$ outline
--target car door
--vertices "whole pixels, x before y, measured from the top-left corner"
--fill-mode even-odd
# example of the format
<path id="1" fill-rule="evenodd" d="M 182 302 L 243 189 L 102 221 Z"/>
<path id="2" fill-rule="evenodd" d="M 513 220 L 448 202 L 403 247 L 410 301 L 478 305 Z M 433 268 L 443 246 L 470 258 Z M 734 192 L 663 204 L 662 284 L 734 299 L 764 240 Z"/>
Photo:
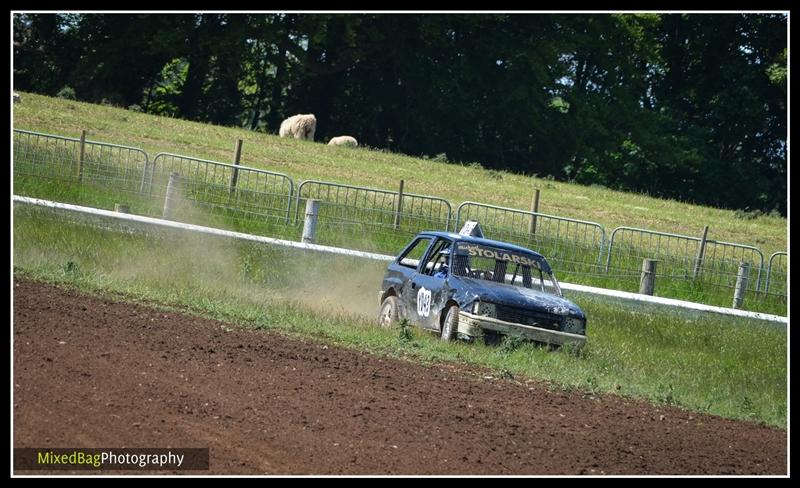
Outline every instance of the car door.
<path id="1" fill-rule="evenodd" d="M 405 311 L 406 318 L 415 325 L 421 325 L 416 310 L 416 301 L 417 289 L 414 280 L 420 266 L 424 261 L 430 247 L 436 240 L 431 236 L 420 236 L 410 243 L 397 259 L 390 267 L 388 275 L 384 282 L 394 284 Z"/>
<path id="2" fill-rule="evenodd" d="M 418 325 L 424 328 L 438 331 L 440 326 L 438 320 L 440 312 L 447 300 L 447 281 L 445 277 L 437 275 L 437 263 L 443 250 L 452 248 L 452 242 L 448 239 L 439 237 L 431 245 L 428 251 L 421 261 L 416 271 L 410 278 L 408 301 L 409 305 L 409 314 L 413 314 Z"/>
<path id="3" fill-rule="evenodd" d="M 425 255 L 429 246 L 434 239 L 430 236 L 418 237 L 411 241 L 392 263 L 388 266 L 382 287 L 382 292 L 386 292 L 390 288 L 394 288 L 399 295 L 402 301 L 406 303 L 406 298 L 402 293 L 404 288 L 409 282 L 412 275 L 415 274 L 420 262 Z"/>

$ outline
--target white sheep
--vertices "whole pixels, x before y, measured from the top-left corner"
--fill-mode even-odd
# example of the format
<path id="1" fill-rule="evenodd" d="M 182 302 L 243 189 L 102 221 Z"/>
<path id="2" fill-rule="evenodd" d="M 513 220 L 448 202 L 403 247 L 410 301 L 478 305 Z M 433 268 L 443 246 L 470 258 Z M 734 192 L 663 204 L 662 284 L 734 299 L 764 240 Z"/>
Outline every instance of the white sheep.
<path id="1" fill-rule="evenodd" d="M 341 146 L 358 147 L 358 142 L 353 136 L 342 136 L 334 137 L 329 141 L 328 145 Z"/>
<path id="2" fill-rule="evenodd" d="M 279 137 L 293 137 L 297 139 L 309 140 L 313 141 L 316 127 L 316 117 L 312 114 L 300 114 L 289 117 L 282 122 L 279 131 Z"/>

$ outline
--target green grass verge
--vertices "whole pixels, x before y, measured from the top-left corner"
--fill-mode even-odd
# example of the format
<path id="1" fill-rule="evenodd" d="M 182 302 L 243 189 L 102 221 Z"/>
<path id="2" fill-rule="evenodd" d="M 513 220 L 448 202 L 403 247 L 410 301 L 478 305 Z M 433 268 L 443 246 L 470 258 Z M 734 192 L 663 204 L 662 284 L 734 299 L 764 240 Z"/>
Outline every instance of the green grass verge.
<path id="1" fill-rule="evenodd" d="M 785 428 L 787 403 L 787 329 L 745 319 L 623 307 L 601 299 L 575 298 L 589 316 L 589 342 L 579 355 L 509 340 L 497 348 L 479 344 L 445 343 L 416 329 L 410 334 L 373 325 L 383 264 L 188 234 L 162 231 L 147 236 L 114 228 L 102 229 L 71 221 L 60 213 L 18 205 L 14 209 L 14 275 L 68 285 L 87 292 L 120 294 L 124 299 L 156 303 L 257 328 L 273 330 L 379 354 L 427 362 L 454 361 L 494 371 L 495 376 L 543 380 L 553 389 L 578 389 L 588 394 L 613 393 L 737 419 L 747 419 Z"/>
<path id="2" fill-rule="evenodd" d="M 126 203 L 134 214 L 162 217 L 164 187 L 150 195 L 126 190 L 124 182 L 119 188 L 107 188 L 104 182 L 99 185 L 87 176 L 80 184 L 76 178 L 52 179 L 35 173 L 36 166 L 26 161 L 16 161 L 15 168 L 14 189 L 15 194 L 30 196 L 112 210 L 115 203 Z M 185 199 L 172 216 L 174 220 L 254 234 L 295 240 L 299 240 L 302 233 L 302 212 L 299 221 L 284 222 L 285 214 L 279 212 L 269 215 L 235 210 L 228 208 L 230 193 L 220 186 L 194 184 L 184 192 Z M 347 226 L 337 223 L 343 211 L 353 213 L 351 209 L 321 206 L 317 231 L 317 243 L 394 255 L 406 245 L 425 226 L 404 224 L 398 231 L 390 225 L 371 225 Z M 596 268 L 597 250 L 573 247 L 568 255 L 562 256 L 563 240 L 537 238 L 520 243 L 544 253 L 550 261 L 559 279 L 566 282 L 634 292 L 639 290 L 639 273 L 624 275 L 604 274 Z M 733 289 L 713 282 L 718 276 L 712 275 L 711 281 L 657 278 L 657 295 L 721 306 L 731 306 Z M 756 293 L 752 289 L 745 296 L 743 309 L 786 316 L 786 297 Z M 362 221 L 369 222 L 374 219 L 367 215 Z M 47 160 L 46 154 L 40 160 Z"/>

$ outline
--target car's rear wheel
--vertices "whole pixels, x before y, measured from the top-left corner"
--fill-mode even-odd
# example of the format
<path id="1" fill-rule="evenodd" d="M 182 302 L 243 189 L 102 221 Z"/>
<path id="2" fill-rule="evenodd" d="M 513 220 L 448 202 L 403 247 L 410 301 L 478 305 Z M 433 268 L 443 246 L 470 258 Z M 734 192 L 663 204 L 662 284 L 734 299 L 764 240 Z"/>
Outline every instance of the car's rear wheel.
<path id="1" fill-rule="evenodd" d="M 453 305 L 448 308 L 441 330 L 441 341 L 452 341 L 456 336 L 458 326 L 459 308 L 457 305 Z"/>
<path id="2" fill-rule="evenodd" d="M 389 296 L 383 301 L 379 315 L 379 323 L 381 327 L 389 328 L 398 324 L 400 320 L 399 303 L 396 296 Z"/>

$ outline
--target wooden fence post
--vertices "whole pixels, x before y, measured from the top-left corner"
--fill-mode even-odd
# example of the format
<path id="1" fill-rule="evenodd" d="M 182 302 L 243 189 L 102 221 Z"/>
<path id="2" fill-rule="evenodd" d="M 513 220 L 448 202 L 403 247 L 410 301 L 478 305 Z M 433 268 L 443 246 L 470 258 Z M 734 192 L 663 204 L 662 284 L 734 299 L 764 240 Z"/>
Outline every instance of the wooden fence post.
<path id="1" fill-rule="evenodd" d="M 745 293 L 747 289 L 749 278 L 749 264 L 745 262 L 741 262 L 739 266 L 732 307 L 736 309 L 741 309 L 743 302 Z"/>
<path id="2" fill-rule="evenodd" d="M 707 236 L 709 228 L 708 226 L 704 226 L 703 234 L 699 245 L 698 252 L 695 263 L 693 274 L 693 280 L 696 280 L 700 273 L 702 266 L 705 249 L 707 240 Z"/>
<path id="3" fill-rule="evenodd" d="M 316 230 L 319 210 L 320 202 L 319 200 L 307 199 L 306 204 L 305 217 L 301 243 L 314 243 L 316 236 Z"/>
<path id="4" fill-rule="evenodd" d="M 640 282 L 639 293 L 652 296 L 654 293 L 657 260 L 651 259 L 644 259 L 643 262 Z"/>
<path id="5" fill-rule="evenodd" d="M 240 163 L 240 160 L 243 142 L 242 139 L 237 139 L 234 152 L 233 164 L 237 167 Z M 231 178 L 230 187 L 230 194 L 234 193 L 236 189 L 238 178 L 238 168 L 234 168 Z"/>
<path id="6" fill-rule="evenodd" d="M 79 156 L 78 161 L 77 176 L 79 183 L 82 182 L 83 170 L 85 155 L 85 148 L 86 130 L 82 130 L 80 138 Z"/>
<path id="7" fill-rule="evenodd" d="M 539 207 L 540 189 L 536 188 L 533 195 L 531 203 L 531 213 L 538 213 Z M 537 215 L 532 215 L 529 225 L 529 234 L 535 234 L 536 230 L 537 220 Z"/>
<path id="8" fill-rule="evenodd" d="M 178 172 L 172 172 L 170 175 L 166 192 L 162 216 L 163 219 L 172 220 L 174 211 L 178 203 L 178 188 L 180 176 Z"/>
<path id="9" fill-rule="evenodd" d="M 400 216 L 402 212 L 402 204 L 404 192 L 404 180 L 400 179 L 399 191 L 397 197 L 397 202 L 395 206 L 394 225 L 394 229 L 398 229 L 400 225 Z"/>

